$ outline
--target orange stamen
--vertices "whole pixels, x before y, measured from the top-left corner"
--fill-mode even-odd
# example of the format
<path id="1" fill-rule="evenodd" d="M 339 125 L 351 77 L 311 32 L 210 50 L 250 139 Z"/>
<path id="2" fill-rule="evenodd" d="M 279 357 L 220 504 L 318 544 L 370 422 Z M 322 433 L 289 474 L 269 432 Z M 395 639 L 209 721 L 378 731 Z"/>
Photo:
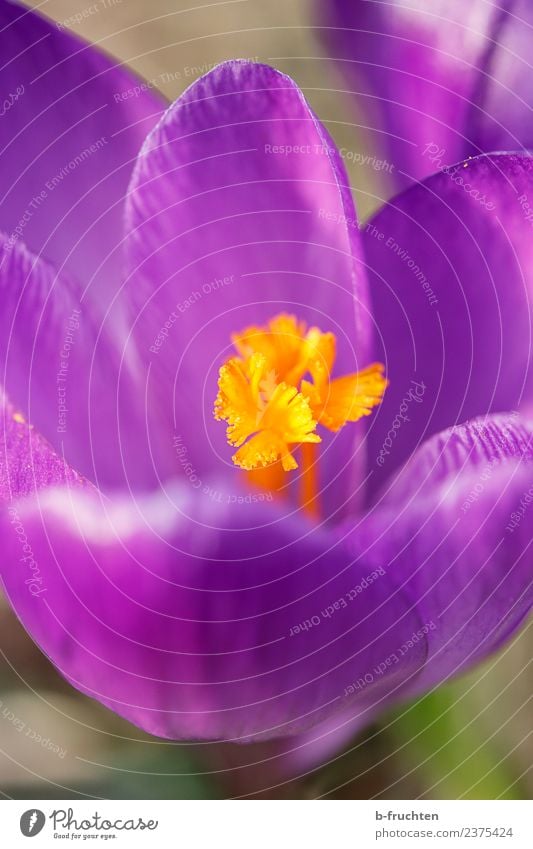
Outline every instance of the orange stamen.
<path id="1" fill-rule="evenodd" d="M 301 503 L 305 510 L 316 518 L 319 513 L 317 455 L 315 445 L 322 440 L 316 430 L 318 424 L 334 433 L 347 424 L 370 414 L 373 408 L 381 402 L 387 384 L 381 363 L 373 364 L 362 371 L 332 379 L 332 372 L 336 357 L 336 340 L 333 332 L 324 333 L 316 327 L 307 328 L 305 324 L 289 314 L 274 316 L 265 326 L 251 326 L 231 337 L 238 353 L 221 366 L 218 383 L 219 389 L 214 408 L 215 419 L 226 421 L 228 442 L 238 449 L 232 458 L 235 464 L 256 476 L 262 487 L 280 491 L 279 477 L 299 467 L 294 453 L 298 446 L 303 466 L 301 481 Z"/>

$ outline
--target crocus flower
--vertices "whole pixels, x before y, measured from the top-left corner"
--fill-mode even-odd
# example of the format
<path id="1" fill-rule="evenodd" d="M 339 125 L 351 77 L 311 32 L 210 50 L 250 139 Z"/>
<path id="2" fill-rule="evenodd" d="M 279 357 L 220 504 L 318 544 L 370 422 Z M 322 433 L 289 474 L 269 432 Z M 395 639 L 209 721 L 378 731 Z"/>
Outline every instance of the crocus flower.
<path id="1" fill-rule="evenodd" d="M 496 150 L 523 150 L 533 148 L 532 76 L 530 60 L 531 31 L 533 23 L 531 3 L 525 2 L 507 4 L 487 3 L 482 0 L 422 3 L 399 0 L 328 0 L 316 4 L 317 21 L 327 50 L 372 126 L 377 130 L 376 139 L 387 155 L 397 185 L 403 186 L 468 157 Z"/>
<path id="2" fill-rule="evenodd" d="M 160 102 L 121 68 L 32 13 L 3 1 L 0 22 L 11 53 L 1 71 L 3 91 L 24 84 L 24 93 L 2 120 L 2 192 L 3 255 L 0 268 L 3 410 L 0 476 L 3 588 L 28 632 L 72 686 L 154 735 L 174 739 L 253 741 L 281 739 L 300 757 L 371 721 L 385 708 L 428 690 L 497 650 L 519 626 L 530 608 L 531 476 L 531 230 L 519 197 L 533 195 L 533 160 L 525 155 L 482 156 L 416 185 L 382 209 L 365 227 L 358 224 L 343 164 L 334 143 L 292 80 L 270 67 L 245 61 L 227 61 L 199 80 L 161 115 Z M 15 223 L 42 184 L 48 192 L 19 233 Z M 70 161 L 75 162 L 54 190 L 45 187 Z M 109 141 L 81 158 L 99 136 Z"/>

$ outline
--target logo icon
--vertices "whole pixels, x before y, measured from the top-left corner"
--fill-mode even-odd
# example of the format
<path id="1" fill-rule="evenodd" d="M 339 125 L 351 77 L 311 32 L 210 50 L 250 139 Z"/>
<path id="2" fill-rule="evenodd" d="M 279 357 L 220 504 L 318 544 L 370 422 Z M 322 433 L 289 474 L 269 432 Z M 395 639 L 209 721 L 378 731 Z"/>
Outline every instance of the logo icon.
<path id="1" fill-rule="evenodd" d="M 20 821 L 20 828 L 23 835 L 27 837 L 33 837 L 40 833 L 45 824 L 46 818 L 44 813 L 37 809 L 31 809 L 22 814 Z"/>

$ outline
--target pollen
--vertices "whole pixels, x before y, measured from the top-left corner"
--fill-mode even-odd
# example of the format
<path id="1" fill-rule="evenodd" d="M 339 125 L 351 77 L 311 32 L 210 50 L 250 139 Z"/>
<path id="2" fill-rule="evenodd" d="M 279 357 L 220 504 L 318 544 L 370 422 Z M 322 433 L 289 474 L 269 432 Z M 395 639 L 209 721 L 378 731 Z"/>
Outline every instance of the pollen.
<path id="1" fill-rule="evenodd" d="M 214 414 L 216 419 L 227 423 L 227 442 L 238 449 L 232 458 L 235 465 L 250 471 L 280 462 L 285 473 L 299 467 L 294 455 L 298 446 L 320 442 L 322 437 L 316 432 L 318 425 L 334 432 L 370 413 L 381 401 L 388 383 L 381 363 L 372 364 L 362 371 L 335 378 L 332 374 L 336 358 L 336 336 L 330 332 L 323 332 L 316 327 L 307 328 L 306 323 L 291 315 L 281 314 L 274 317 L 264 326 L 250 326 L 231 336 L 237 355 L 230 358 L 220 368 Z"/>

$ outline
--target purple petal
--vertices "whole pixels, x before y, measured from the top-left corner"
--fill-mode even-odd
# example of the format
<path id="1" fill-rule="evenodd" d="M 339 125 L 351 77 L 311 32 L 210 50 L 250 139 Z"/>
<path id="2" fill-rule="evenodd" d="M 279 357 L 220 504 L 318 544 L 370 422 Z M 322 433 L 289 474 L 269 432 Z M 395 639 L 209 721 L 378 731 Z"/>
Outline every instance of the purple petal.
<path id="1" fill-rule="evenodd" d="M 113 337 L 109 338 L 107 322 L 101 327 L 89 298 L 82 298 L 79 286 L 48 263 L 34 256 L 19 242 L 6 250 L 6 242 L 0 233 L 0 380 L 15 405 L 68 463 L 84 475 L 104 487 L 127 485 L 135 488 L 152 484 L 153 476 L 149 450 L 143 431 L 144 401 L 142 389 L 136 385 L 127 363 L 122 364 Z"/>
<path id="2" fill-rule="evenodd" d="M 471 160 L 414 186 L 380 211 L 365 228 L 364 244 L 371 276 L 371 289 L 380 343 L 375 355 L 385 363 L 390 385 L 383 403 L 370 423 L 368 448 L 373 491 L 411 454 L 422 439 L 449 426 L 492 411 L 515 410 L 533 403 L 531 309 L 533 286 L 532 222 L 528 219 L 527 200 L 533 198 L 533 160 L 530 156 L 499 155 Z"/>
<path id="3" fill-rule="evenodd" d="M 190 461 L 201 477 L 228 464 L 228 474 L 234 475 L 223 428 L 212 419 L 218 369 L 231 350 L 230 334 L 252 324 L 260 324 L 280 312 L 289 312 L 339 336 L 339 374 L 368 365 L 370 322 L 355 213 L 344 168 L 334 144 L 291 79 L 267 66 L 240 61 L 222 64 L 193 85 L 168 111 L 147 140 L 137 162 L 127 206 L 127 250 L 131 280 L 130 287 L 137 323 L 135 330 L 160 393 L 159 403 L 170 420 L 175 406 L 176 428 L 186 444 Z M 343 472 L 353 447 L 353 431 L 325 442 L 322 487 L 328 487 L 329 510 L 343 503 L 348 494 Z"/>
<path id="4" fill-rule="evenodd" d="M 0 88 L 2 96 L 0 127 L 0 228 L 15 242 L 22 238 L 36 254 L 45 253 L 60 269 L 64 264 L 88 285 L 95 273 L 100 283 L 100 297 L 109 297 L 119 286 L 119 253 L 106 261 L 107 256 L 121 241 L 123 199 L 135 158 L 147 133 L 157 120 L 164 106 L 163 99 L 118 63 L 48 20 L 20 5 L 4 1 L 0 3 L 0 30 L 2 34 L 2 54 L 0 72 Z"/>
<path id="5" fill-rule="evenodd" d="M 136 504 L 115 503 L 58 491 L 15 505 L 40 571 L 42 593 L 34 597 L 28 593 L 18 556 L 18 541 L 5 516 L 2 538 L 6 553 L 1 567 L 6 594 L 28 631 L 64 675 L 76 687 L 154 735 L 175 738 L 252 740 L 296 734 L 344 708 L 368 718 L 420 668 L 426 654 L 423 642 L 399 665 L 372 672 L 420 626 L 416 610 L 405 615 L 406 601 L 384 563 L 372 574 L 365 563 L 356 562 L 336 537 L 290 519 L 268 507 L 215 505 L 211 499 L 174 490 L 172 502 L 161 494 Z"/>
<path id="6" fill-rule="evenodd" d="M 469 475 L 473 468 L 489 471 L 508 460 L 522 460 L 529 463 L 533 457 L 531 421 L 515 412 L 498 414 L 470 421 L 465 424 L 447 429 L 435 435 L 424 443 L 422 447 L 413 454 L 388 485 L 384 495 L 384 504 L 407 505 L 412 497 L 443 483 L 448 483 L 464 471 Z"/>
<path id="7" fill-rule="evenodd" d="M 2 575 L 7 594 L 26 628 L 65 676 L 76 687 L 154 735 L 181 738 L 252 740 L 300 733 L 314 724 L 327 723 L 273 751 L 286 753 L 288 769 L 303 769 L 333 729 L 335 736 L 347 721 L 363 725 L 390 703 L 428 688 L 492 652 L 519 625 L 530 606 L 531 532 L 525 513 L 531 502 L 531 428 L 512 417 L 472 425 L 439 436 L 424 446 L 384 501 L 343 544 L 338 537 L 301 524 L 265 507 L 222 505 L 175 488 L 172 501 L 160 495 L 133 505 L 53 490 L 14 506 L 39 569 L 39 592 L 28 592 L 17 554 L 18 539 L 6 514 L 2 536 L 6 549 Z"/>
<path id="8" fill-rule="evenodd" d="M 423 672 L 411 685 L 409 693 L 420 693 L 465 669 L 497 649 L 519 626 L 531 608 L 533 597 L 531 570 L 533 555 L 531 521 L 528 511 L 533 509 L 533 427 L 516 415 L 503 415 L 475 421 L 435 436 L 422 447 L 401 471 L 377 509 L 369 516 L 363 533 L 353 534 L 357 550 L 364 544 L 369 547 L 371 559 L 390 563 L 401 591 L 407 593 L 427 629 L 428 659 Z"/>
<path id="9" fill-rule="evenodd" d="M 517 150 L 533 146 L 530 51 L 531 31 L 531 6 L 526 2 L 499 5 L 477 0 L 467 3 L 438 0 L 425 8 L 419 3 L 410 6 L 401 0 L 384 3 L 364 0 L 328 0 L 317 8 L 322 33 L 330 54 L 347 80 L 350 88 L 370 114 L 380 134 L 379 139 L 396 169 L 396 183 L 404 185 L 469 156 L 494 150 Z"/>
<path id="10" fill-rule="evenodd" d="M 28 424 L 23 417 L 9 401 L 4 393 L 0 391 L 0 502 L 12 502 L 33 494 L 37 490 L 50 486 L 66 485 L 71 486 L 88 486 L 88 482 L 70 468 L 53 450 L 43 437 Z"/>

